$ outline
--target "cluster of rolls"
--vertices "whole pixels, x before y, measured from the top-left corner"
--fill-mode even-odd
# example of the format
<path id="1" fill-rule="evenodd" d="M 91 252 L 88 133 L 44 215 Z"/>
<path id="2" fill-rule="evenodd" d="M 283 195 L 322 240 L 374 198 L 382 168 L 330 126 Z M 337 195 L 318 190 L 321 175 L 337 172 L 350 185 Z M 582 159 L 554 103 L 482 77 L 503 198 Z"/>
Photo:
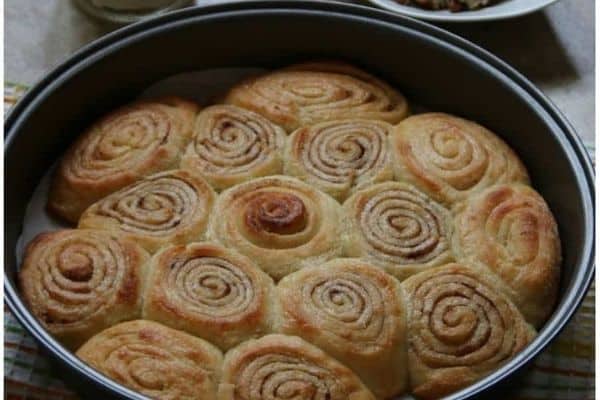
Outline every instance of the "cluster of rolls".
<path id="1" fill-rule="evenodd" d="M 272 400 L 277 399 L 351 400 L 386 399 L 409 392 L 420 398 L 439 398 L 468 385 L 496 369 L 527 345 L 553 309 L 559 280 L 561 253 L 556 223 L 543 198 L 528 185 L 528 173 L 513 151 L 496 135 L 476 123 L 442 113 L 409 114 L 405 97 L 382 81 L 352 66 L 335 62 L 299 64 L 240 82 L 223 97 L 223 103 L 203 109 L 177 98 L 139 102 L 116 111 L 97 122 L 69 149 L 57 169 L 48 201 L 49 209 L 78 227 L 39 235 L 27 248 L 20 274 L 23 297 L 42 324 L 85 362 L 120 383 L 156 399 Z"/>

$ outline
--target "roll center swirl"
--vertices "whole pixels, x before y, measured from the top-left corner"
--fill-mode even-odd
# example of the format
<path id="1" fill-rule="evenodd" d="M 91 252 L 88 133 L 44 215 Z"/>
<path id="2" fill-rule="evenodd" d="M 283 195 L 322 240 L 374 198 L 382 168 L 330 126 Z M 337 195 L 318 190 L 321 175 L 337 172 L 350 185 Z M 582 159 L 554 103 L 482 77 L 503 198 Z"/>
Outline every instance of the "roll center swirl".
<path id="1" fill-rule="evenodd" d="M 257 231 L 266 231 L 272 233 L 284 235 L 298 233 L 305 229 L 307 224 L 307 213 L 306 208 L 303 202 L 299 197 L 292 194 L 282 193 L 263 193 L 253 199 L 248 203 L 245 218 L 247 226 Z"/>
<path id="2" fill-rule="evenodd" d="M 133 379 L 142 387 L 150 390 L 161 391 L 165 390 L 166 385 L 165 378 L 161 371 L 148 367 L 148 359 L 140 358 L 133 361 L 130 365 L 131 374 Z"/>
<path id="3" fill-rule="evenodd" d="M 63 276 L 72 281 L 79 282 L 85 282 L 91 280 L 93 273 L 93 261 L 85 254 L 72 249 L 66 249 L 59 257 L 59 268 Z"/>

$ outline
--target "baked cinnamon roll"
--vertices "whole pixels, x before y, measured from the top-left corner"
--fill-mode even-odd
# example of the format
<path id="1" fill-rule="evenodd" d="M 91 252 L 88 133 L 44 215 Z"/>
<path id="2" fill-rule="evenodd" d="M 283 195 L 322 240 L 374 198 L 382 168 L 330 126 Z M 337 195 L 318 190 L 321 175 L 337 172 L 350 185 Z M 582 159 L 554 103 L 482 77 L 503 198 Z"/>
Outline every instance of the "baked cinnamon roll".
<path id="1" fill-rule="evenodd" d="M 318 346 L 353 370 L 378 398 L 390 398 L 405 391 L 407 382 L 406 347 L 406 311 L 398 281 L 380 269 L 359 259 L 333 259 L 319 266 L 308 267 L 287 276 L 280 281 L 277 288 L 282 311 L 281 332 L 291 335 L 297 335 Z"/>
<path id="2" fill-rule="evenodd" d="M 176 168 L 179 162 L 181 153 L 191 137 L 193 121 L 197 111 L 197 105 L 178 98 L 165 98 L 152 101 L 142 101 L 125 106 L 105 116 L 88 129 L 69 149 L 60 162 L 50 189 L 48 204 L 49 209 L 59 216 L 75 224 L 83 211 L 93 203 L 109 194 L 134 182 L 141 178 L 163 170 Z"/>
<path id="3" fill-rule="evenodd" d="M 223 356 L 217 348 L 203 340 L 151 321 L 138 320 L 117 324 L 93 337 L 77 351 L 77 356 L 92 367 L 119 383 L 153 399 L 166 400 L 216 400 L 217 390 Z"/>
<path id="4" fill-rule="evenodd" d="M 525 347 L 535 337 L 535 331 L 525 321 L 515 305 L 502 293 L 493 276 L 486 276 L 485 272 L 472 267 L 458 264 L 450 264 L 444 267 L 432 269 L 411 277 L 401 284 L 408 304 L 408 365 L 413 393 L 419 398 L 438 399 L 467 386 L 502 365 Z"/>
<path id="5" fill-rule="evenodd" d="M 455 250 L 458 256 L 482 263 L 500 277 L 510 288 L 508 293 L 529 322 L 539 327 L 551 313 L 556 301 L 559 283 L 561 258 L 561 248 L 557 225 L 551 212 L 544 200 L 536 191 L 527 186 L 519 184 L 504 184 L 492 187 L 468 199 L 461 208 L 455 220 L 456 230 L 454 237 Z"/>
<path id="6" fill-rule="evenodd" d="M 285 174 L 295 176 L 331 195 L 339 201 L 343 201 L 352 193 L 371 184 L 392 179 L 393 175 L 391 160 L 391 155 L 388 144 L 388 134 L 393 127 L 387 123 L 379 121 L 350 119 L 346 120 L 330 121 L 298 129 L 291 136 L 286 147 L 285 160 Z"/>
<path id="7" fill-rule="evenodd" d="M 297 337 L 274 334 L 243 343 L 226 354 L 223 366 L 223 374 L 219 388 L 219 400 L 277 400 L 281 399 L 314 400 L 375 400 L 373 396 L 353 372 L 316 347 Z"/>
<path id="8" fill-rule="evenodd" d="M 201 177 L 184 170 L 171 170 L 147 177 L 106 197 L 94 204 L 84 212 L 79 222 L 79 228 L 103 229 L 121 234 L 136 241 L 152 253 L 161 247 L 170 244 L 180 244 L 203 239 L 208 219 L 215 201 L 216 195 L 213 190 Z"/>
<path id="9" fill-rule="evenodd" d="M 146 274 L 145 264 L 149 255 L 134 242 L 119 237 L 108 232 L 89 230 L 62 230 L 38 235 L 27 247 L 23 263 L 19 272 L 19 280 L 24 299 L 31 311 L 52 335 L 70 348 L 76 348 L 93 335 L 118 322 L 139 317 L 141 310 L 141 286 Z"/>
<path id="10" fill-rule="evenodd" d="M 528 175 L 523 165 L 516 155 L 501 139 L 485 128 L 473 122 L 442 113 L 427 113 L 410 117 L 398 125 L 390 137 L 393 154 L 396 178 L 413 184 L 433 198 L 447 205 L 452 205 L 483 189 L 498 183 L 517 182 L 528 183 Z"/>
<path id="11" fill-rule="evenodd" d="M 345 254 L 354 257 L 361 257 L 376 265 L 383 267 L 387 272 L 402 280 L 413 274 L 429 268 L 441 265 L 453 260 L 450 243 L 452 228 L 452 218 L 448 210 L 411 185 L 398 182 L 387 182 L 374 185 L 356 193 L 344 203 L 344 208 L 348 230 L 345 236 Z"/>
<path id="12" fill-rule="evenodd" d="M 262 176 L 280 174 L 283 169 L 282 153 L 286 138 L 285 131 L 265 118 L 251 111 L 231 105 L 216 105 L 204 109 L 198 116 L 195 123 L 194 136 L 186 151 L 181 164 L 183 169 L 192 169 L 202 176 L 217 190 L 222 190 L 231 186 Z"/>
<path id="13" fill-rule="evenodd" d="M 247 339 L 264 335 L 270 331 L 275 318 L 274 301 L 275 297 L 273 280 L 249 259 L 221 246 L 209 243 L 194 243 L 186 245 L 170 246 L 155 255 L 149 265 L 149 276 L 146 286 L 143 314 L 144 318 L 154 320 L 203 338 L 223 349 L 227 349 Z"/>
<path id="14" fill-rule="evenodd" d="M 342 251 L 341 207 L 334 199 L 294 178 L 282 176 L 273 176 L 253 180 L 233 187 L 225 191 L 219 196 L 209 224 L 209 238 L 237 251 L 253 260 L 261 268 L 276 280 L 302 267 L 319 263 L 340 255 Z"/>
<path id="15" fill-rule="evenodd" d="M 385 83 L 357 68 L 340 62 L 314 62 L 295 65 L 246 80 L 235 86 L 225 95 L 225 102 L 258 112 L 290 132 L 300 127 L 326 121 L 354 118 L 378 120 L 396 123 L 405 118 L 408 113 L 407 102 L 403 96 Z"/>

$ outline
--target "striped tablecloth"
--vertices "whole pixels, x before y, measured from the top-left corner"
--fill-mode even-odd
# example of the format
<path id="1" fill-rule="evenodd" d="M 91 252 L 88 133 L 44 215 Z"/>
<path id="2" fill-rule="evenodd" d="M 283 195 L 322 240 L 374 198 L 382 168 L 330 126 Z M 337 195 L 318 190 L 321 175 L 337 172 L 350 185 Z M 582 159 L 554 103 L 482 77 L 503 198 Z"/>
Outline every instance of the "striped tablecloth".
<path id="1" fill-rule="evenodd" d="M 594 400 L 595 378 L 595 286 L 592 285 L 581 307 L 573 319 L 562 333 L 545 352 L 538 357 L 525 379 L 525 383 L 512 400 Z M 47 359 L 40 352 L 35 342 L 21 327 L 9 310 L 5 306 L 5 315 L 4 319 L 5 337 L 4 371 L 5 377 L 5 400 L 62 400 L 79 398 L 53 372 Z M 26 90 L 26 86 L 15 84 L 6 84 L 4 96 L 5 113 L 14 105 Z M 593 152 L 593 144 L 587 147 Z"/>

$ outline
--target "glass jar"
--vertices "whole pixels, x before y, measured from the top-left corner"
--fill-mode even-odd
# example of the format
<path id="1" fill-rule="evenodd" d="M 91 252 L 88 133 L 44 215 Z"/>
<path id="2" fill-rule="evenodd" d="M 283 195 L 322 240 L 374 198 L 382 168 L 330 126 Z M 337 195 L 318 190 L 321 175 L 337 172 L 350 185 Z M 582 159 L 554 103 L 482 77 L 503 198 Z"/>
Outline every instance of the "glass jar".
<path id="1" fill-rule="evenodd" d="M 126 24 L 135 22 L 145 18 L 161 14 L 193 3 L 193 0 L 73 0 L 83 11 L 92 16 L 103 20 L 119 24 Z"/>

